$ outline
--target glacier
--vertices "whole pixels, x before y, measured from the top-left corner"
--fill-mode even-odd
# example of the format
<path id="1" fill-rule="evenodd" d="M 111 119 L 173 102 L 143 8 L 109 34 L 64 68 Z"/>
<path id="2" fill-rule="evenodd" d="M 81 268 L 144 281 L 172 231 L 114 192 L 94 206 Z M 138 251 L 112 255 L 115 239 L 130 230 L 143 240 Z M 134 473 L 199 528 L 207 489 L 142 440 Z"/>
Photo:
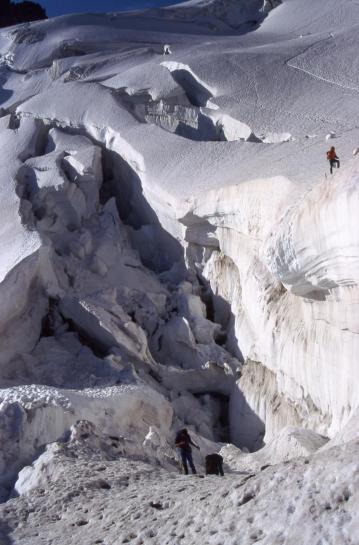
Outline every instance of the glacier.
<path id="1" fill-rule="evenodd" d="M 359 4 L 335 0 L 193 0 L 170 7 L 125 13 L 74 14 L 0 30 L 0 190 L 1 194 L 0 263 L 0 542 L 32 545 L 86 543 L 104 522 L 96 543 L 179 544 L 354 544 L 358 538 L 358 449 L 359 259 L 358 66 L 356 32 Z M 225 459 L 226 477 L 191 480 L 177 474 L 178 461 L 174 447 L 175 431 L 186 425 L 201 449 L 194 462 L 203 469 L 204 455 L 219 451 Z M 330 176 L 325 151 L 334 142 L 342 166 Z M 121 515 L 117 523 L 113 520 L 113 501 Z M 97 508 L 107 494 L 104 514 Z"/>

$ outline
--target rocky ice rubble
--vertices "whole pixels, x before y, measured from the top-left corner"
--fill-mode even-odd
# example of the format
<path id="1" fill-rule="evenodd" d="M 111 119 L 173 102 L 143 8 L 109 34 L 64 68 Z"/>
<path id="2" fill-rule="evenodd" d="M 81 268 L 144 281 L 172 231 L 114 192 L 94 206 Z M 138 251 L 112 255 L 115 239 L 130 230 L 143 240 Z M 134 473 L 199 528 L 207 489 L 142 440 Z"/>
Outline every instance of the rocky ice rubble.
<path id="1" fill-rule="evenodd" d="M 0 493 L 0 539 L 6 544 L 126 543 L 211 544 L 354 544 L 359 541 L 358 511 L 358 300 L 359 290 L 358 159 L 352 148 L 359 143 L 358 112 L 357 3 L 340 0 L 229 1 L 195 0 L 167 8 L 127 14 L 73 15 L 1 30 L 0 36 L 0 189 L 1 193 L 0 264 Z M 173 441 L 177 429 L 186 426 L 202 448 L 194 460 L 201 472 L 205 454 L 221 451 L 227 475 L 222 479 L 179 476 Z M 336 147 L 343 166 L 330 177 L 326 163 L 327 134 Z"/>

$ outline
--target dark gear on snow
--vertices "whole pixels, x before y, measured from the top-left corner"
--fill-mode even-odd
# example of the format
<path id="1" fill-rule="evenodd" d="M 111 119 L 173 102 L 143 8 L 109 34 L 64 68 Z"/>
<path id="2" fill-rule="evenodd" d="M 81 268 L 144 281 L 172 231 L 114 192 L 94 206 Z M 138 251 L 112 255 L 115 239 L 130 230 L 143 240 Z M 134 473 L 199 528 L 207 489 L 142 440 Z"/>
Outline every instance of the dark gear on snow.
<path id="1" fill-rule="evenodd" d="M 220 455 L 215 453 L 213 454 L 207 455 L 205 458 L 205 463 L 206 475 L 217 475 L 224 476 L 223 465 L 223 457 Z"/>

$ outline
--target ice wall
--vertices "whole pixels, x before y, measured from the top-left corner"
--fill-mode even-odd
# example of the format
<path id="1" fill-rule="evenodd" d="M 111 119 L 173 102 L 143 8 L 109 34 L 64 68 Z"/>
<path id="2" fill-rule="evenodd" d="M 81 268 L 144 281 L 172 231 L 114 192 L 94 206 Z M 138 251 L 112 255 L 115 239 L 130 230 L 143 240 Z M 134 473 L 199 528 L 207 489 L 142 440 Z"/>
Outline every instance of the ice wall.
<path id="1" fill-rule="evenodd" d="M 325 434 L 333 435 L 344 425 L 358 404 L 358 389 L 355 385 L 358 345 L 358 232 L 358 165 L 353 163 L 333 179 L 325 179 L 309 190 L 298 193 L 289 181 L 282 179 L 260 180 L 212 192 L 202 198 L 195 199 L 186 215 L 180 221 L 186 225 L 187 255 L 190 265 L 200 268 L 215 294 L 230 303 L 234 319 L 230 324 L 243 356 L 258 363 L 245 365 L 238 384 L 244 395 L 231 410 L 246 415 L 246 404 L 266 423 L 267 438 L 286 423 L 307 426 Z M 210 258 L 198 259 L 205 246 L 203 233 L 212 233 Z"/>

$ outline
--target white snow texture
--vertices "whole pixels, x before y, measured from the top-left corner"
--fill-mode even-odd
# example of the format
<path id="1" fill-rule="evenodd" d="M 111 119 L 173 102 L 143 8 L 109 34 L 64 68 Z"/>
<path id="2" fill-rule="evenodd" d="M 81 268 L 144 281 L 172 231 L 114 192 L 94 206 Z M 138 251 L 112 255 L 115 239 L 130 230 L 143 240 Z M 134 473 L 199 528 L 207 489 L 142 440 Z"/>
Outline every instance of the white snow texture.
<path id="1" fill-rule="evenodd" d="M 1 29 L 0 34 L 0 529 L 0 545 L 181 545 L 357 545 L 359 541 L 359 310 L 359 131 L 357 120 L 359 105 L 359 3 L 346 0 L 192 0 L 169 7 L 122 13 L 70 15 Z M 183 476 L 174 443 L 177 431 L 185 426 L 201 450 L 193 453 L 199 476 Z M 205 455 L 220 452 L 224 459 L 225 477 L 203 476 Z M 330 173 L 326 151 L 334 144 L 341 165 Z"/>

